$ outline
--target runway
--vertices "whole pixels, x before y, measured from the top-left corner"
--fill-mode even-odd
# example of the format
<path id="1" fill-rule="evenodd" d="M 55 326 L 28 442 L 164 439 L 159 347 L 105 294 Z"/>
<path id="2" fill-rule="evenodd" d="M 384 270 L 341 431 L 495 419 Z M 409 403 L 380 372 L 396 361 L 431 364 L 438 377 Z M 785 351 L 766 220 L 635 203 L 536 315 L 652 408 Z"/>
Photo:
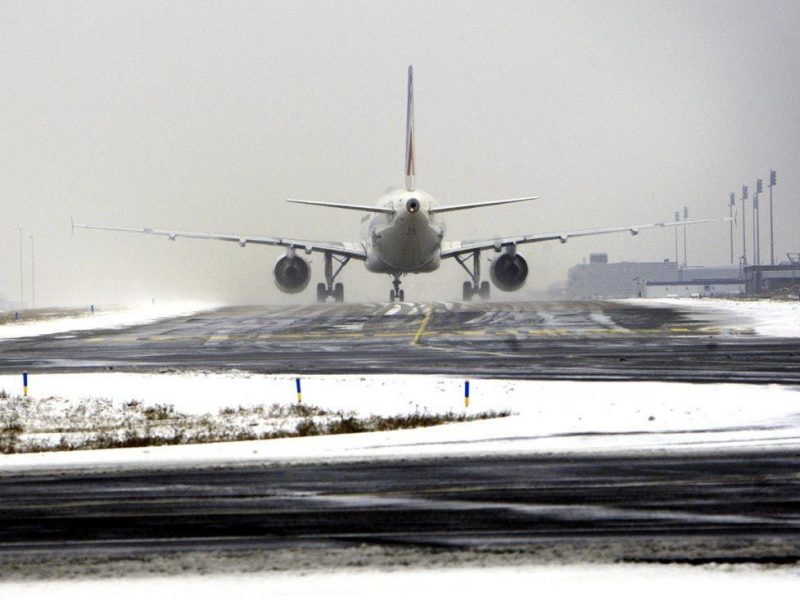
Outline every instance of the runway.
<path id="1" fill-rule="evenodd" d="M 293 464 L 272 462 L 223 467 L 11 473 L 0 476 L 0 573 L 42 578 L 69 564 L 90 574 L 111 558 L 153 565 L 169 560 L 177 572 L 197 570 L 197 556 L 237 555 L 221 570 L 317 568 L 354 565 L 461 564 L 476 557 L 494 562 L 645 561 L 797 563 L 800 559 L 800 483 L 797 452 L 758 449 L 723 453 L 608 455 L 511 455 Z M 431 373 L 519 379 L 633 380 L 800 384 L 800 345 L 796 339 L 756 336 L 751 325 L 718 312 L 610 302 L 533 302 L 476 304 L 412 303 L 226 308 L 133 327 L 65 333 L 0 341 L 0 373 L 49 372 L 239 370 L 262 373 Z"/>
<path id="2" fill-rule="evenodd" d="M 756 336 L 747 322 L 733 322 L 714 312 L 608 302 L 534 302 L 526 303 L 451 304 L 439 303 L 352 304 L 270 307 L 232 307 L 125 329 L 64 333 L 32 338 L 0 341 L 0 373 L 118 370 L 149 371 L 168 369 L 241 370 L 260 373 L 377 373 L 452 374 L 456 376 L 541 379 L 708 381 L 800 383 L 800 344 L 795 338 L 771 338 Z"/>
<path id="3" fill-rule="evenodd" d="M 534 556 L 559 556 L 558 548 L 569 548 L 568 557 L 606 562 L 621 560 L 707 562 L 793 562 L 800 559 L 798 454 L 745 452 L 719 455 L 573 456 L 518 456 L 308 464 L 113 472 L 92 471 L 0 476 L 0 564 L 57 559 L 59 555 L 130 556 L 192 551 L 268 551 L 262 560 L 281 562 L 281 549 L 291 548 L 346 553 L 356 557 L 372 546 L 414 548 L 420 561 L 433 552 L 480 551 L 502 555 L 512 550 Z"/>

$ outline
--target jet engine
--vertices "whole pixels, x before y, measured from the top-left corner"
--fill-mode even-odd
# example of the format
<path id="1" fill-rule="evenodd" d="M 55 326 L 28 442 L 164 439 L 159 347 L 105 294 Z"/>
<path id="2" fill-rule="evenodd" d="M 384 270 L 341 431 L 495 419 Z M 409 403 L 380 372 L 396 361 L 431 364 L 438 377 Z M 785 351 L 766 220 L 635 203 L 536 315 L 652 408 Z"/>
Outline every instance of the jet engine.
<path id="1" fill-rule="evenodd" d="M 528 267 L 525 259 L 514 251 L 510 251 L 506 250 L 496 256 L 491 263 L 490 272 L 490 276 L 493 283 L 498 289 L 508 292 L 515 291 L 521 288 L 525 283 L 528 273 Z"/>
<path id="2" fill-rule="evenodd" d="M 306 288 L 310 280 L 310 264 L 303 258 L 291 251 L 277 260 L 273 270 L 275 282 L 277 286 L 282 292 L 289 293 L 300 293 Z"/>

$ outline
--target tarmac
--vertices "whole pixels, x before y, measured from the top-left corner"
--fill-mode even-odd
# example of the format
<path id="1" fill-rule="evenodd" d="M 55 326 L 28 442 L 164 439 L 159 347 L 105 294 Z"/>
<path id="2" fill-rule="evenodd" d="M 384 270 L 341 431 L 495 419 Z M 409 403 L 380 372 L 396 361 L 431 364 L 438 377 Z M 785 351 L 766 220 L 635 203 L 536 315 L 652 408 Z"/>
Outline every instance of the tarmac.
<path id="1" fill-rule="evenodd" d="M 209 556 L 235 557 L 216 565 L 226 572 L 252 568 L 285 570 L 342 567 L 368 564 L 389 567 L 454 563 L 508 564 L 570 562 L 796 563 L 800 558 L 798 452 L 740 452 L 719 454 L 655 455 L 449 457 L 353 463 L 281 464 L 115 472 L 97 470 L 0 476 L 0 578 L 49 577 L 56 573 L 84 576 L 136 566 L 139 571 L 197 569 L 198 564 L 209 565 Z M 184 564 L 190 554 L 195 567 Z"/>
<path id="2" fill-rule="evenodd" d="M 755 336 L 749 323 L 727 321 L 719 314 L 671 307 L 604 302 L 334 304 L 272 307 L 268 306 L 232 307 L 129 328 L 74 332 L 0 341 L 0 373 L 101 371 L 108 370 L 145 371 L 197 369 L 220 371 L 235 369 L 258 373 L 324 374 L 329 373 L 429 373 L 515 379 L 648 380 L 699 382 L 800 383 L 800 345 L 796 339 Z"/>
<path id="3" fill-rule="evenodd" d="M 279 464 L 130 471 L 96 470 L 5 474 L 0 479 L 0 577 L 45 578 L 60 574 L 83 576 L 125 572 L 270 569 L 437 564 L 503 564 L 582 561 L 729 562 L 796 564 L 800 559 L 798 452 L 753 449 L 726 453 L 612 455 L 448 457 L 355 463 Z M 800 345 L 796 339 L 756 336 L 751 324 L 703 311 L 611 302 L 419 303 L 231 307 L 127 328 L 65 333 L 0 341 L 0 373 L 49 372 L 239 370 L 263 373 L 437 373 L 501 378 L 775 383 L 800 384 Z"/>

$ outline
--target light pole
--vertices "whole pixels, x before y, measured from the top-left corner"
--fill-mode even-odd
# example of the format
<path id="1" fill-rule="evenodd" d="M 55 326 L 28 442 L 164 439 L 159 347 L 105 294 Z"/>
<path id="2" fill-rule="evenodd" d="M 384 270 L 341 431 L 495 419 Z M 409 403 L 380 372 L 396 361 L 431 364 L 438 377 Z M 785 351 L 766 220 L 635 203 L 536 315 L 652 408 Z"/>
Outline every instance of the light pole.
<path id="1" fill-rule="evenodd" d="M 759 195 L 763 193 L 763 183 L 762 179 L 758 178 L 756 184 L 756 193 L 753 200 L 754 206 L 755 231 L 754 242 L 756 245 L 755 261 L 757 265 L 761 265 L 760 258 L 760 210 L 758 200 Z"/>
<path id="2" fill-rule="evenodd" d="M 674 227 L 675 232 L 675 257 L 676 267 L 680 266 L 679 265 L 678 242 L 678 226 Z M 676 210 L 674 214 L 674 219 L 676 223 L 680 221 L 680 213 Z"/>
<path id="3" fill-rule="evenodd" d="M 744 269 L 747 265 L 746 238 L 746 201 L 748 197 L 748 186 L 743 186 L 741 199 L 742 203 L 742 218 L 743 246 L 742 263 Z"/>
<path id="4" fill-rule="evenodd" d="M 730 192 L 729 201 L 730 223 L 730 259 L 732 266 L 734 263 L 734 242 L 733 235 L 734 237 L 733 226 L 733 213 L 735 202 L 735 194 Z"/>
<path id="5" fill-rule="evenodd" d="M 776 170 L 770 170 L 770 181 L 769 185 L 770 201 L 770 255 L 771 259 L 770 261 L 771 265 L 775 264 L 774 258 L 773 217 L 773 194 L 772 189 L 776 184 Z"/>
<path id="6" fill-rule="evenodd" d="M 34 243 L 34 239 L 33 235 L 30 235 L 31 249 L 31 291 L 32 299 L 31 308 L 35 310 L 35 276 Z"/>
<path id="7" fill-rule="evenodd" d="M 753 216 L 752 214 L 753 228 L 753 264 L 757 266 L 760 264 L 759 258 L 758 229 L 758 193 L 755 193 L 752 199 L 752 208 Z"/>
<path id="8" fill-rule="evenodd" d="M 687 228 L 685 224 L 683 225 L 684 241 L 684 267 L 687 268 L 688 266 L 687 243 Z M 687 221 L 689 215 L 688 211 L 688 207 L 684 206 L 683 215 L 684 221 Z"/>
<path id="9" fill-rule="evenodd" d="M 23 241 L 22 232 L 21 228 L 17 228 L 18 235 L 19 239 L 19 271 L 20 293 L 20 308 L 22 308 L 24 304 L 23 276 Z"/>

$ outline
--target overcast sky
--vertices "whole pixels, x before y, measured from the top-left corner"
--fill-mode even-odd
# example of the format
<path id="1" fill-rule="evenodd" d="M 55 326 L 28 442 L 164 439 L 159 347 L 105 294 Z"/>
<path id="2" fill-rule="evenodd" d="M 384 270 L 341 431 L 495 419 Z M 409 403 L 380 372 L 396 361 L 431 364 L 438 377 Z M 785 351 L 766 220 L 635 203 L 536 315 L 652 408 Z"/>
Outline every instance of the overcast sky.
<path id="1" fill-rule="evenodd" d="M 538 194 L 537 202 L 447 215 L 449 239 L 670 221 L 676 208 L 689 206 L 691 218 L 726 216 L 728 194 L 777 168 L 775 254 L 800 250 L 800 2 L 378 2 L 0 2 L 0 297 L 19 298 L 17 227 L 24 232 L 26 301 L 30 302 L 30 234 L 35 238 L 37 304 L 65 305 L 187 298 L 253 303 L 295 300 L 276 291 L 270 271 L 280 249 L 89 231 L 70 232 L 69 221 L 114 225 L 358 241 L 358 213 L 286 204 L 287 197 L 372 204 L 388 186 L 403 185 L 406 65 L 414 64 L 418 185 L 444 204 Z M 611 260 L 662 260 L 675 254 L 672 232 L 658 231 L 529 246 L 522 249 L 532 270 L 527 289 L 540 289 L 565 278 L 567 269 L 594 251 L 608 251 Z M 437 273 L 407 277 L 406 294 L 413 299 L 457 299 L 464 278 L 451 260 Z M 728 225 L 718 224 L 689 230 L 689 263 L 729 263 Z M 384 300 L 388 295 L 390 277 L 366 273 L 360 263 L 351 263 L 342 275 L 348 299 Z M 768 211 L 762 211 L 762 257 L 768 257 Z M 314 283 L 322 273 L 319 256 L 312 265 Z M 313 284 L 299 299 L 313 300 Z"/>

